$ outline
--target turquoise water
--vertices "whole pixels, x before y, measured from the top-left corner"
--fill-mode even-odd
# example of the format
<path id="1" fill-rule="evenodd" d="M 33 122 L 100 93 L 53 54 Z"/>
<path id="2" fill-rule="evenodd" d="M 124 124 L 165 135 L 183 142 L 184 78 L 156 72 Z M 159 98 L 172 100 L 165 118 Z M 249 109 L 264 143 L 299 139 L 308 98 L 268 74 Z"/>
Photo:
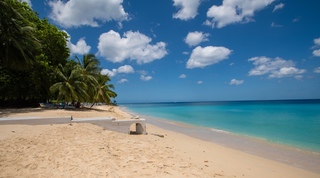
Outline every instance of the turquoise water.
<path id="1" fill-rule="evenodd" d="M 262 138 L 268 141 L 276 143 L 314 151 L 320 152 L 320 100 L 292 100 L 288 101 L 248 101 L 226 102 L 190 102 L 168 103 L 129 104 L 122 105 L 129 110 L 143 115 L 147 115 L 168 120 L 187 123 L 195 126 L 199 126 L 222 130 L 238 134 Z"/>

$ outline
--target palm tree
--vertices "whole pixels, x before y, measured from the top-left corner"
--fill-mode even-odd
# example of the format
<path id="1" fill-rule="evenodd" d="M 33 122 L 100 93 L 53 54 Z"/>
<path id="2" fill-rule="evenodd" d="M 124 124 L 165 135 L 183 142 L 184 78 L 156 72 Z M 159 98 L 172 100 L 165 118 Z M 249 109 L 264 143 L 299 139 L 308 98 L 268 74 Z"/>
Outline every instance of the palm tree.
<path id="1" fill-rule="evenodd" d="M 110 82 L 110 77 L 106 75 L 99 74 L 97 77 L 98 84 L 95 89 L 94 101 L 91 107 L 97 102 L 104 102 L 108 104 L 112 103 L 111 102 L 111 98 L 114 98 L 118 95 L 113 91 L 110 89 L 114 89 L 114 85 L 112 84 L 108 84 L 109 80 Z"/>
<path id="2" fill-rule="evenodd" d="M 96 86 L 98 85 L 98 82 L 96 78 L 100 72 L 101 70 L 99 67 L 100 64 L 98 59 L 96 58 L 94 54 L 84 54 L 81 61 L 76 55 L 76 58 L 80 67 L 81 71 L 81 75 L 82 79 L 87 85 L 87 92 L 90 97 L 88 98 L 90 103 L 94 101 L 93 97 L 94 98 Z"/>
<path id="3" fill-rule="evenodd" d="M 111 101 L 111 98 L 114 98 L 118 95 L 110 89 L 114 89 L 113 85 L 107 83 L 111 80 L 109 76 L 100 74 L 101 70 L 99 67 L 99 60 L 92 54 L 88 54 L 83 56 L 82 60 L 80 60 L 76 57 L 77 61 L 73 60 L 68 61 L 66 66 L 62 67 L 62 65 L 59 66 L 59 70 L 57 70 L 57 75 L 61 80 L 50 87 L 50 91 L 57 94 L 57 99 L 66 102 L 74 101 L 81 102 L 85 101 L 93 103 L 91 107 L 97 102 L 104 102 L 110 105 Z"/>
<path id="4" fill-rule="evenodd" d="M 71 62 L 70 62 L 64 67 L 61 66 L 63 65 L 59 65 L 59 70 L 57 70 L 57 74 L 61 81 L 54 84 L 50 87 L 51 92 L 56 93 L 58 93 L 57 98 L 59 100 L 61 100 L 65 102 L 84 101 L 89 97 L 86 91 L 87 87 L 86 83 L 82 80 L 81 75 L 81 70 L 78 65 Z"/>
<path id="5" fill-rule="evenodd" d="M 1 47 L 0 54 L 0 67 L 8 67 L 14 69 L 24 69 L 28 67 L 34 63 L 35 52 L 40 48 L 40 44 L 35 36 L 34 29 L 35 24 L 31 20 L 37 16 L 35 14 L 29 6 L 25 4 L 18 1 L 12 0 L 4 0 L 0 2 L 0 43 Z"/>
<path id="6" fill-rule="evenodd" d="M 96 58 L 94 54 L 87 54 L 83 55 L 83 57 L 81 61 L 76 55 L 76 58 L 79 64 L 82 68 L 87 74 L 96 75 L 100 73 L 101 69 L 99 67 L 100 63 L 98 59 Z"/>

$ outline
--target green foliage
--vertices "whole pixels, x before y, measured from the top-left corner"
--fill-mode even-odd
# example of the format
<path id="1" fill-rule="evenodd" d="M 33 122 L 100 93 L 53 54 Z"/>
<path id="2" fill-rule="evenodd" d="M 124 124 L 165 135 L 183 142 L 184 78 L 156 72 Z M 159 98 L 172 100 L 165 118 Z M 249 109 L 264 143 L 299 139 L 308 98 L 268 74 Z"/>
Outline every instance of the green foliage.
<path id="1" fill-rule="evenodd" d="M 59 65 L 59 70 L 55 71 L 58 76 L 60 80 L 56 83 L 51 86 L 50 89 L 52 93 L 56 93 L 57 95 L 57 99 L 60 100 L 67 102 L 80 101 L 85 101 L 85 99 L 89 97 L 86 91 L 87 87 L 86 82 L 82 81 L 81 74 L 81 70 L 79 69 L 79 65 L 67 65 L 63 67 L 62 65 Z"/>
<path id="2" fill-rule="evenodd" d="M 18 100 L 28 100 L 32 99 L 37 102 L 41 101 L 45 101 L 50 98 L 50 92 L 49 87 L 58 80 L 55 75 L 55 70 L 59 64 L 65 65 L 70 54 L 67 45 L 67 34 L 48 22 L 46 19 L 41 20 L 33 10 L 25 3 L 15 0 L 1 0 L 0 3 L 0 49 L 0 71 L 1 75 L 0 80 L 1 85 L 0 89 L 1 93 L 0 100 L 0 106 L 13 105 L 7 102 Z"/>
<path id="3" fill-rule="evenodd" d="M 55 94 L 55 98 L 61 101 L 68 102 L 84 102 L 84 101 L 93 103 L 98 102 L 104 102 L 110 105 L 111 101 L 111 98 L 115 98 L 117 95 L 114 91 L 110 90 L 115 88 L 112 84 L 108 84 L 110 81 L 110 77 L 105 75 L 100 75 L 101 69 L 99 66 L 99 60 L 92 54 L 85 54 L 82 59 L 76 58 L 77 61 L 73 60 L 69 60 L 64 67 L 60 66 L 56 73 L 59 77 L 59 81 L 50 87 L 51 92 Z"/>
<path id="4" fill-rule="evenodd" d="M 114 87 L 112 84 L 108 84 L 109 80 L 110 82 L 110 77 L 105 75 L 101 75 L 101 74 L 97 76 L 98 85 L 96 87 L 96 93 L 94 97 L 94 102 L 102 102 L 111 103 L 111 98 L 113 98 L 117 97 L 117 95 L 114 91 L 110 90 L 115 88 Z"/>
<path id="5" fill-rule="evenodd" d="M 81 102 L 85 101 L 90 102 L 103 102 L 110 103 L 111 97 L 116 97 L 116 94 L 112 91 L 113 85 L 108 84 L 110 77 L 100 75 L 101 70 L 99 60 L 92 54 L 85 54 L 82 59 L 68 60 L 71 51 L 67 48 L 67 42 L 68 36 L 64 31 L 60 30 L 46 19 L 41 20 L 36 13 L 28 5 L 17 0 L 1 0 L 0 3 L 0 93 L 0 107 L 7 105 L 14 106 L 14 103 L 31 100 L 35 102 L 43 102 L 52 99 L 56 99 L 68 102 L 76 101 Z"/>
<path id="6" fill-rule="evenodd" d="M 24 69 L 29 67 L 36 61 L 34 60 L 36 51 L 40 48 L 40 43 L 36 37 L 35 30 L 35 22 L 38 16 L 32 10 L 29 6 L 16 0 L 4 0 L 0 2 L 0 42 L 1 46 L 0 55 L 0 62 L 1 66 L 8 67 L 12 69 Z"/>

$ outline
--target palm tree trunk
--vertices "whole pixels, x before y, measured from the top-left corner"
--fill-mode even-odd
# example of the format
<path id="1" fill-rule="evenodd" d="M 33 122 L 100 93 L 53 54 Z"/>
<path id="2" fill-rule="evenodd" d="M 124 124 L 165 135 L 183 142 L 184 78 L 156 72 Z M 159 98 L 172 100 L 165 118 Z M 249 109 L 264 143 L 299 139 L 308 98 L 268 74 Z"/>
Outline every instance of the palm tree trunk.
<path id="1" fill-rule="evenodd" d="M 91 106 L 90 108 L 92 108 L 96 103 L 95 101 Z"/>

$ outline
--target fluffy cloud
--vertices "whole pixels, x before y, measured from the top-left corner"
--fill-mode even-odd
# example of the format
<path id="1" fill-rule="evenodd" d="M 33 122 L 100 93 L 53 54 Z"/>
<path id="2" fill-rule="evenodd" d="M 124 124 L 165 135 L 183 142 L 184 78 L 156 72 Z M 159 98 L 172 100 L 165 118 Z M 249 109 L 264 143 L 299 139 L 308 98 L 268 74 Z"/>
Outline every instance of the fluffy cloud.
<path id="1" fill-rule="evenodd" d="M 240 80 L 232 79 L 229 84 L 232 85 L 240 85 L 244 83 L 244 80 Z"/>
<path id="2" fill-rule="evenodd" d="M 129 81 L 126 79 L 122 79 L 117 82 L 119 83 L 124 83 Z"/>
<path id="3" fill-rule="evenodd" d="M 181 78 L 186 78 L 186 75 L 184 74 L 182 74 L 178 77 Z"/>
<path id="4" fill-rule="evenodd" d="M 205 23 L 205 25 L 210 25 L 213 29 L 214 27 L 221 28 L 227 25 L 235 23 L 246 22 L 252 21 L 255 12 L 260 10 L 266 7 L 271 4 L 274 0 L 223 0 L 222 6 L 218 6 L 214 5 L 207 11 L 207 17 L 209 18 Z"/>
<path id="5" fill-rule="evenodd" d="M 72 44 L 69 40 L 67 44 L 67 45 L 70 49 L 71 54 L 85 54 L 89 53 L 89 52 L 91 48 L 91 46 L 87 45 L 85 40 L 86 39 L 82 38 L 80 39 L 79 39 L 77 43 L 75 44 L 77 45 Z"/>
<path id="6" fill-rule="evenodd" d="M 102 75 L 107 75 L 111 77 L 114 77 L 116 74 L 116 69 L 111 70 L 107 69 L 102 69 L 101 72 Z"/>
<path id="7" fill-rule="evenodd" d="M 186 20 L 193 19 L 197 14 L 197 10 L 200 4 L 200 0 L 173 0 L 174 2 L 174 6 L 181 9 L 178 12 L 173 15 L 173 19 L 174 18 L 182 20 Z"/>
<path id="8" fill-rule="evenodd" d="M 144 81 L 148 81 L 152 79 L 152 76 L 148 76 L 142 75 L 141 74 L 140 79 Z"/>
<path id="9" fill-rule="evenodd" d="M 304 69 L 300 69 L 296 68 L 294 62 L 290 60 L 285 60 L 278 57 L 273 59 L 274 58 L 270 58 L 263 56 L 261 57 L 255 57 L 248 59 L 249 62 L 253 62 L 254 68 L 249 71 L 249 76 L 253 76 L 269 74 L 268 78 L 281 78 L 291 76 L 293 76 L 305 73 L 307 71 Z"/>
<path id="10" fill-rule="evenodd" d="M 66 32 L 69 38 L 67 40 L 67 46 L 70 50 L 71 54 L 81 54 L 81 55 L 89 53 L 89 52 L 91 48 L 91 46 L 87 45 L 87 44 L 84 37 L 78 40 L 78 41 L 75 45 L 71 43 L 71 37 L 68 32 L 64 30 L 65 34 Z"/>
<path id="11" fill-rule="evenodd" d="M 314 50 L 313 53 L 314 56 L 319 57 L 320 57 L 320 49 L 316 50 Z"/>
<path id="12" fill-rule="evenodd" d="M 314 69 L 314 73 L 320 73 L 320 67 L 318 67 Z"/>
<path id="13" fill-rule="evenodd" d="M 232 51 L 230 49 L 223 47 L 212 46 L 208 46 L 203 48 L 199 46 L 194 49 L 193 50 L 191 55 L 188 61 L 187 62 L 186 67 L 190 69 L 199 67 L 200 68 L 206 67 L 206 66 L 214 64 L 219 62 L 223 60 L 228 58 Z"/>
<path id="14" fill-rule="evenodd" d="M 125 33 L 121 38 L 120 34 L 112 30 L 109 31 L 109 32 L 101 34 L 99 38 L 98 50 L 98 54 L 104 57 L 108 60 L 112 62 L 122 62 L 126 59 L 136 60 L 137 64 L 142 64 L 149 63 L 157 59 L 161 59 L 167 54 L 166 45 L 164 42 L 159 42 L 154 45 L 150 45 L 151 39 L 143 34 L 136 32 L 129 31 Z"/>
<path id="15" fill-rule="evenodd" d="M 312 48 L 319 48 L 320 46 L 320 38 L 316 38 L 315 40 L 314 38 L 314 42 L 315 46 Z M 313 51 L 313 55 L 317 57 L 320 57 L 320 49 L 317 49 Z"/>
<path id="16" fill-rule="evenodd" d="M 59 0 L 54 1 L 49 1 L 49 5 L 52 9 L 50 16 L 50 18 L 57 22 L 60 25 L 66 27 L 76 27 L 84 25 L 89 26 L 95 27 L 99 26 L 99 23 L 114 20 L 119 21 L 128 20 L 128 14 L 124 10 L 122 4 L 123 0 L 81 0 L 83 1 L 73 0 L 65 1 Z"/>
<path id="17" fill-rule="evenodd" d="M 120 67 L 117 69 L 118 74 L 119 73 L 134 73 L 134 70 L 132 66 L 128 65 L 125 65 Z"/>
<path id="18" fill-rule="evenodd" d="M 278 10 L 281 9 L 286 5 L 282 3 L 279 4 L 274 7 L 273 13 L 274 12 Z"/>
<path id="19" fill-rule="evenodd" d="M 197 31 L 193 32 L 189 32 L 187 36 L 184 40 L 189 46 L 195 46 L 204 41 L 208 41 L 208 38 L 206 38 L 210 35 L 208 33 L 204 33 Z"/>
<path id="20" fill-rule="evenodd" d="M 315 45 L 320 46 L 320 38 L 316 38 L 315 40 L 314 38 L 314 43 Z"/>
<path id="21" fill-rule="evenodd" d="M 279 68 L 281 69 L 272 72 L 269 76 L 271 78 L 281 78 L 289 76 L 293 76 L 298 74 L 302 74 L 306 72 L 306 70 L 304 69 L 298 69 L 294 67 L 285 67 L 283 68 Z"/>
<path id="22" fill-rule="evenodd" d="M 198 81 L 197 84 L 199 84 L 199 85 L 204 83 L 202 82 L 204 81 Z"/>
<path id="23" fill-rule="evenodd" d="M 102 69 L 101 74 L 106 75 L 110 75 L 108 76 L 112 77 L 120 73 L 134 73 L 134 70 L 132 66 L 128 65 L 123 65 L 125 66 L 122 66 L 117 69 L 107 70 L 109 69 Z"/>

